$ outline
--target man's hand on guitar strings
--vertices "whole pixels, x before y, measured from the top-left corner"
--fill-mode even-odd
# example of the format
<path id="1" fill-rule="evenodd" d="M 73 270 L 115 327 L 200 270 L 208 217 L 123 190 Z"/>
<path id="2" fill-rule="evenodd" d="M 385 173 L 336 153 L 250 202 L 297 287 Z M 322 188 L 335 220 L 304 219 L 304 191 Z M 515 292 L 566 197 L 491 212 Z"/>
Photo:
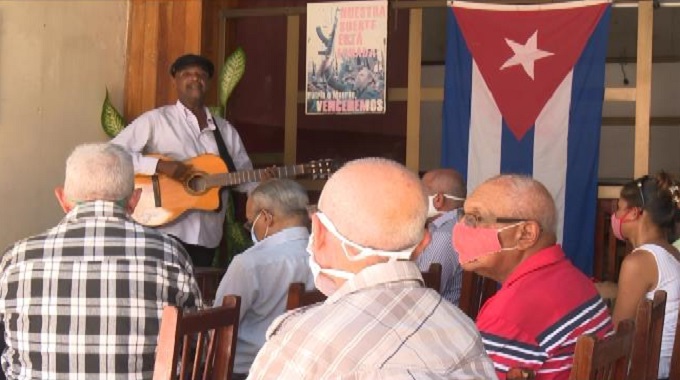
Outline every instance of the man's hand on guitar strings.
<path id="1" fill-rule="evenodd" d="M 272 178 L 276 178 L 277 177 L 277 173 L 276 166 L 272 166 L 264 169 L 264 172 L 262 176 L 262 181 L 265 181 Z"/>
<path id="2" fill-rule="evenodd" d="M 181 182 L 189 178 L 193 169 L 189 166 L 179 161 L 159 160 L 157 164 L 156 171 L 158 174 L 162 174 Z"/>

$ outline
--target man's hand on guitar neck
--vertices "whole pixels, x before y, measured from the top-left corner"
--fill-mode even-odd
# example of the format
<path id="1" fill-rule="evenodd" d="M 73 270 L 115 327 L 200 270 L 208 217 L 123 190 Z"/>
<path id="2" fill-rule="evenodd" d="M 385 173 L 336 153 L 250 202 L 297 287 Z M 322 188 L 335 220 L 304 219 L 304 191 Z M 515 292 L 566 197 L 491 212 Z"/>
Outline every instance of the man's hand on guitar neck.
<path id="1" fill-rule="evenodd" d="M 277 178 L 277 173 L 276 166 L 272 166 L 265 168 L 263 173 L 262 176 L 261 181 L 265 181 L 272 178 Z"/>
<path id="2" fill-rule="evenodd" d="M 182 182 L 187 179 L 190 175 L 192 171 L 191 166 L 187 165 L 180 161 L 162 160 L 162 159 L 158 161 L 156 169 L 156 173 L 165 175 L 174 179 L 178 181 Z"/>

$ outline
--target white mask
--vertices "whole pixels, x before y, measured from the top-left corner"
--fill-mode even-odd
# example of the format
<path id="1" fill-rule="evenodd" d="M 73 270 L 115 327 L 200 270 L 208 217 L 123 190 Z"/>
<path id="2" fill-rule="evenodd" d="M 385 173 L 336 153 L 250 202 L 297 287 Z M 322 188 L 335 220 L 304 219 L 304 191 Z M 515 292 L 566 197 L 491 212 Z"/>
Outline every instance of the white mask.
<path id="1" fill-rule="evenodd" d="M 428 198 L 428 209 L 427 218 L 431 218 L 438 215 L 442 213 L 442 211 L 437 210 L 434 205 L 434 200 L 436 196 L 437 195 L 429 195 Z M 446 194 L 442 194 L 444 197 L 452 200 L 459 201 L 463 201 L 466 199 Z"/>
<path id="2" fill-rule="evenodd" d="M 391 262 L 398 260 L 409 260 L 416 246 L 410 247 L 401 251 L 383 251 L 365 247 L 353 242 L 341 235 L 331 221 L 320 211 L 316 213 L 320 221 L 328 231 L 341 241 L 343 251 L 347 259 L 351 261 L 355 261 L 362 260 L 368 257 L 373 256 L 389 257 Z M 316 288 L 328 296 L 335 291 L 335 283 L 325 276 L 319 276 L 323 274 L 334 277 L 349 280 L 355 276 L 355 273 L 337 269 L 327 268 L 321 268 L 314 258 L 314 254 L 311 248 L 313 243 L 314 236 L 313 231 L 310 236 L 307 248 L 307 252 L 310 254 L 309 263 L 310 268 L 314 276 Z M 351 256 L 347 253 L 346 245 L 352 246 L 360 251 L 357 255 Z"/>
<path id="3" fill-rule="evenodd" d="M 254 228 L 257 221 L 261 215 L 262 213 L 262 211 L 260 211 L 260 212 L 253 222 L 251 226 L 250 232 L 253 243 L 257 243 L 261 241 L 257 238 L 257 237 L 254 231 Z M 266 238 L 268 231 L 268 227 L 267 225 L 263 239 Z"/>

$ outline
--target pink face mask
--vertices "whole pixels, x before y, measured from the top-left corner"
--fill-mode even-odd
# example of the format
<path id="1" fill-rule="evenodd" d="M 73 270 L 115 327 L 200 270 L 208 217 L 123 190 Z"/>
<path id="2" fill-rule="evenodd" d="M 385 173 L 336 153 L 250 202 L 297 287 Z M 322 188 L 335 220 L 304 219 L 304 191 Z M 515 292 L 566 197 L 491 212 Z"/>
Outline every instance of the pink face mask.
<path id="1" fill-rule="evenodd" d="M 625 241 L 626 239 L 622 233 L 622 225 L 624 222 L 628 222 L 631 220 L 624 220 L 627 216 L 633 209 L 629 209 L 623 216 L 621 219 L 616 216 L 616 212 L 612 213 L 611 218 L 611 225 L 612 231 L 614 235 L 618 240 Z"/>
<path id="2" fill-rule="evenodd" d="M 478 227 L 471 227 L 463 222 L 459 222 L 454 225 L 452 242 L 454 249 L 459 253 L 459 263 L 464 264 L 479 259 L 480 257 L 506 250 L 512 250 L 517 247 L 507 248 L 503 248 L 500 242 L 498 235 L 501 231 L 517 226 L 525 222 L 519 222 L 499 229 Z"/>

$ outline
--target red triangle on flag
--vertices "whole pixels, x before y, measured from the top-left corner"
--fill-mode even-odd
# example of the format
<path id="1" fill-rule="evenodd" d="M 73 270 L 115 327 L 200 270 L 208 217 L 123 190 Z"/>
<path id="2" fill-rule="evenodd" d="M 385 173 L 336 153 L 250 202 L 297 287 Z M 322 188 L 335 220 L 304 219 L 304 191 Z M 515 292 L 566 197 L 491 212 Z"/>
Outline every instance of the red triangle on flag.
<path id="1" fill-rule="evenodd" d="M 454 1 L 451 6 L 472 57 L 487 85 L 506 123 L 519 141 L 532 126 L 541 111 L 558 86 L 572 69 L 582 52 L 588 40 L 609 3 L 584 1 L 580 2 L 539 5 L 516 6 L 466 3 Z"/>

